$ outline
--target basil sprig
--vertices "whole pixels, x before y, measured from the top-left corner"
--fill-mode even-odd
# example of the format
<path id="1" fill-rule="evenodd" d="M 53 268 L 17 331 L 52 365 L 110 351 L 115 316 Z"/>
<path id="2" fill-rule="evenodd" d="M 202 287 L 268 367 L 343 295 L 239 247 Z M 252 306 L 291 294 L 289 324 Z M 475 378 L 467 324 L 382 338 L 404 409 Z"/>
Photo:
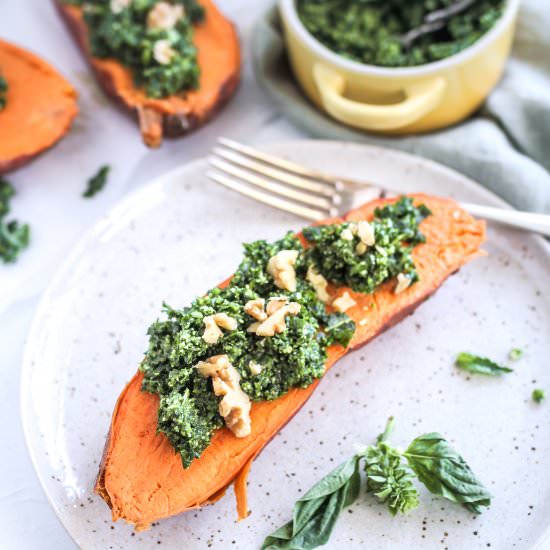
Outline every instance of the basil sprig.
<path id="1" fill-rule="evenodd" d="M 513 369 L 506 367 L 500 365 L 488 358 L 474 355 L 466 352 L 462 352 L 457 357 L 455 362 L 456 366 L 462 369 L 475 374 L 481 374 L 491 376 L 498 376 L 505 373 L 513 372 Z"/>
<path id="2" fill-rule="evenodd" d="M 381 503 L 385 503 L 392 514 L 405 513 L 419 505 L 418 492 L 413 482 L 414 474 L 431 493 L 463 505 L 476 514 L 481 512 L 481 506 L 490 506 L 491 496 L 474 474 L 465 461 L 440 434 L 434 432 L 419 436 L 403 451 L 391 446 L 387 441 L 393 427 L 393 418 L 389 418 L 384 433 L 378 436 L 377 443 L 356 454 L 322 479 L 294 504 L 292 520 L 278 529 L 265 539 L 261 550 L 309 550 L 327 543 L 333 528 L 343 508 L 355 502 L 360 492 L 360 466 L 363 461 L 366 477 L 366 492 L 374 494 Z"/>

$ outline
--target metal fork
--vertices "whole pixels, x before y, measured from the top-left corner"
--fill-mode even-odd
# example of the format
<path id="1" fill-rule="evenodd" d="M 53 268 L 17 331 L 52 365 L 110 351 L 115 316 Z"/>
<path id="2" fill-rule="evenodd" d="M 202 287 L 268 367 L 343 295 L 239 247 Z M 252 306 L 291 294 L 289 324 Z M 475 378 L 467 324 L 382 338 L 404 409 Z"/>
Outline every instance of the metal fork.
<path id="1" fill-rule="evenodd" d="M 376 185 L 343 178 L 330 176 L 263 152 L 229 139 L 220 137 L 208 160 L 211 168 L 206 174 L 210 179 L 224 186 L 265 204 L 297 215 L 312 221 L 320 221 L 326 218 L 343 214 L 366 200 L 396 192 Z M 531 213 L 472 204 L 460 203 L 461 207 L 476 216 L 514 227 L 550 236 L 550 215 Z"/>

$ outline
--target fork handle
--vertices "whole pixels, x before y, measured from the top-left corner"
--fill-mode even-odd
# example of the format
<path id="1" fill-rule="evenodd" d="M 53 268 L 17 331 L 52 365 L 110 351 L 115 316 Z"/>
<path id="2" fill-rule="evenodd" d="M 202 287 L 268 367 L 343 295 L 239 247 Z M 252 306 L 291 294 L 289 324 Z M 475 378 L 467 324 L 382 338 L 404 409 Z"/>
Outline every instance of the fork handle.
<path id="1" fill-rule="evenodd" d="M 480 205 L 463 203 L 461 206 L 470 213 L 476 216 L 507 225 L 542 234 L 546 236 L 550 236 L 550 215 L 510 210 Z"/>

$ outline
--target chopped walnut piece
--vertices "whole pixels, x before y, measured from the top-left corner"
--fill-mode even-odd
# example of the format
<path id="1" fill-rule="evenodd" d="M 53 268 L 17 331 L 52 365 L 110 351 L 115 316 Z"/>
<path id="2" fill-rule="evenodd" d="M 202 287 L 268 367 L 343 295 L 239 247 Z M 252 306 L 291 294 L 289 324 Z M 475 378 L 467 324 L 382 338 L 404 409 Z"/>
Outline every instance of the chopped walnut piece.
<path id="1" fill-rule="evenodd" d="M 328 281 L 320 274 L 319 274 L 313 266 L 309 266 L 307 273 L 306 278 L 310 283 L 314 289 L 319 300 L 325 303 L 329 302 L 330 297 L 327 291 Z"/>
<path id="2" fill-rule="evenodd" d="M 354 237 L 354 235 L 351 229 L 349 228 L 347 228 L 342 231 L 341 236 L 342 239 L 348 241 L 352 241 Z"/>
<path id="3" fill-rule="evenodd" d="M 176 53 L 174 49 L 171 46 L 171 42 L 166 39 L 162 39 L 156 41 L 153 46 L 153 57 L 159 64 L 164 65 L 169 64 L 172 58 Z"/>
<path id="4" fill-rule="evenodd" d="M 238 326 L 237 320 L 231 317 L 225 313 L 217 313 L 212 316 L 219 327 L 231 331 L 236 330 Z"/>
<path id="5" fill-rule="evenodd" d="M 263 321 L 267 318 L 267 314 L 264 310 L 265 304 L 265 300 L 262 298 L 257 298 L 259 299 L 250 300 L 246 303 L 244 307 L 244 311 L 249 315 L 255 319 L 259 321 Z"/>
<path id="6" fill-rule="evenodd" d="M 180 5 L 171 4 L 165 1 L 161 1 L 156 3 L 152 9 L 149 12 L 147 16 L 147 26 L 149 29 L 170 30 L 174 28 L 178 22 L 185 15 L 184 7 Z"/>
<path id="7" fill-rule="evenodd" d="M 340 312 L 344 312 L 358 303 L 350 296 L 349 292 L 345 291 L 344 293 L 333 301 L 332 304 L 335 309 Z"/>
<path id="8" fill-rule="evenodd" d="M 268 317 L 277 311 L 282 307 L 288 303 L 288 298 L 284 296 L 276 296 L 269 298 L 268 303 L 266 309 L 266 313 Z"/>
<path id="9" fill-rule="evenodd" d="M 251 424 L 250 413 L 251 405 L 249 397 L 240 387 L 240 375 L 233 365 L 231 364 L 227 355 L 218 355 L 210 358 L 205 361 L 199 362 L 196 366 L 202 376 L 212 378 L 213 389 L 216 396 L 222 396 L 219 406 L 219 412 L 224 418 L 227 427 L 232 431 L 235 436 L 240 438 L 248 436 L 251 430 Z"/>
<path id="10" fill-rule="evenodd" d="M 221 330 L 218 326 L 213 316 L 206 316 L 203 321 L 205 329 L 202 337 L 205 342 L 209 344 L 213 344 L 217 343 L 219 339 L 223 336 L 223 332 Z"/>
<path id="11" fill-rule="evenodd" d="M 131 0 L 111 0 L 110 3 L 110 8 L 111 12 L 115 14 L 119 14 L 131 4 Z"/>
<path id="12" fill-rule="evenodd" d="M 364 242 L 360 241 L 356 246 L 355 251 L 358 256 L 364 255 L 367 250 L 367 246 Z"/>
<path id="13" fill-rule="evenodd" d="M 250 371 L 253 376 L 256 376 L 260 374 L 263 368 L 264 367 L 260 364 L 254 361 L 250 361 L 248 366 Z"/>
<path id="14" fill-rule="evenodd" d="M 216 314 L 205 317 L 203 321 L 205 328 L 202 338 L 207 344 L 215 344 L 224 335 L 220 328 L 231 331 L 236 330 L 238 326 L 238 321 L 224 313 L 218 313 Z"/>
<path id="15" fill-rule="evenodd" d="M 395 287 L 394 292 L 395 294 L 399 294 L 404 291 L 410 286 L 412 281 L 411 281 L 410 277 L 409 277 L 402 273 L 397 274 L 397 283 Z"/>
<path id="16" fill-rule="evenodd" d="M 298 256 L 298 250 L 282 250 L 268 260 L 267 271 L 274 279 L 275 285 L 279 288 L 293 292 L 296 290 L 296 275 L 294 267 Z"/>
<path id="17" fill-rule="evenodd" d="M 363 220 L 358 222 L 357 227 L 357 233 L 360 239 L 365 245 L 369 246 L 373 246 L 375 243 L 375 238 L 374 227 L 368 222 Z"/>
<path id="18" fill-rule="evenodd" d="M 281 333 L 286 329 L 286 324 L 285 319 L 287 315 L 297 315 L 300 311 L 301 305 L 295 302 L 290 302 L 276 311 L 264 321 L 258 325 L 255 331 L 256 335 L 266 337 Z"/>

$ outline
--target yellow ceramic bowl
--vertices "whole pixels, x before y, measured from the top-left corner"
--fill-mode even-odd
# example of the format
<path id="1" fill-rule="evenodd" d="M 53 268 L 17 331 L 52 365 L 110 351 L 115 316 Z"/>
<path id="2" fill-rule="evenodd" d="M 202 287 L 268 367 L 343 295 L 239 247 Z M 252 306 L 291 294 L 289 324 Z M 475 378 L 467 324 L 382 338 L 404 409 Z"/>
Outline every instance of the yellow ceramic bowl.
<path id="1" fill-rule="evenodd" d="M 279 9 L 283 24 L 287 49 L 294 74 L 306 95 L 319 107 L 341 122 L 361 129 L 390 134 L 406 134 L 434 130 L 459 122 L 478 108 L 499 80 L 510 52 L 520 0 L 508 0 L 504 13 L 492 29 L 470 47 L 455 55 L 440 61 L 414 67 L 388 68 L 363 64 L 345 58 L 327 48 L 313 37 L 302 24 L 296 12 L 294 0 L 279 0 Z"/>

